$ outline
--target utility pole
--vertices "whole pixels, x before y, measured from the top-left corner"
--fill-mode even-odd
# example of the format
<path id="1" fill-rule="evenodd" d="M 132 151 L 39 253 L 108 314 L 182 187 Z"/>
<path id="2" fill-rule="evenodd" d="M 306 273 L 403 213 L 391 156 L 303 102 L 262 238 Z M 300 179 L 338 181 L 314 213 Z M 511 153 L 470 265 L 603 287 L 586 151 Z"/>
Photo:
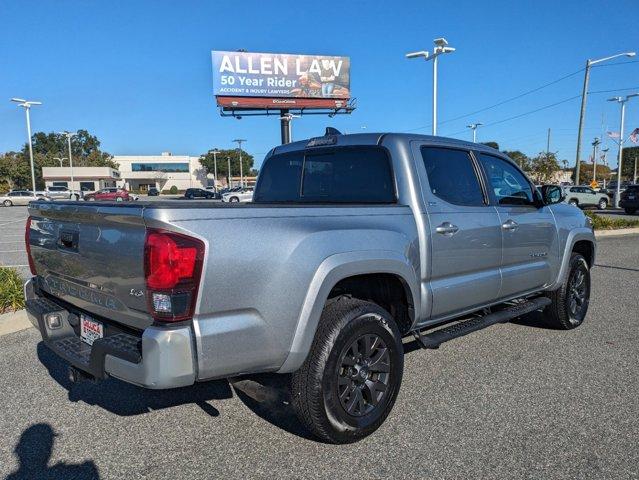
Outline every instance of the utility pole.
<path id="1" fill-rule="evenodd" d="M 32 187 L 33 193 L 35 196 L 36 188 L 35 180 L 34 163 L 33 154 L 32 139 L 30 121 L 30 110 L 31 106 L 36 105 L 42 105 L 42 102 L 36 101 L 28 101 L 24 99 L 16 98 L 12 98 L 11 101 L 16 103 L 25 109 L 26 121 L 27 126 L 28 142 L 30 158 L 31 175 L 32 183 Z"/>
<path id="2" fill-rule="evenodd" d="M 214 156 L 214 187 L 217 191 L 217 161 L 216 157 L 219 152 L 216 148 L 212 152 Z"/>
<path id="3" fill-rule="evenodd" d="M 546 153 L 546 157 L 548 157 L 550 152 L 551 131 L 551 130 L 552 129 L 548 128 L 547 135 L 547 144 Z"/>
<path id="4" fill-rule="evenodd" d="M 240 185 L 243 189 L 244 185 L 243 176 L 242 153 L 242 143 L 248 141 L 245 139 L 234 139 L 233 142 L 237 142 L 238 144 L 239 153 L 240 173 Z"/>
<path id="5" fill-rule="evenodd" d="M 409 59 L 423 57 L 425 61 L 433 59 L 433 97 L 432 120 L 432 135 L 437 136 L 437 98 L 438 66 L 438 57 L 442 54 L 455 52 L 455 48 L 448 46 L 448 41 L 444 38 L 436 38 L 434 41 L 435 46 L 432 55 L 427 51 L 421 51 L 409 53 L 404 56 Z"/>
<path id="6" fill-rule="evenodd" d="M 593 183 L 596 182 L 596 171 L 597 163 L 598 147 L 601 142 L 600 142 L 599 138 L 595 138 L 593 142 L 592 141 L 593 149 Z"/>
<path id="7" fill-rule="evenodd" d="M 622 56 L 634 57 L 637 54 L 634 52 L 626 52 L 595 60 L 588 59 L 586 63 L 583 87 L 578 131 L 576 155 L 575 176 L 575 184 L 578 186 L 580 170 L 580 156 L 581 144 L 586 108 L 588 83 L 589 83 L 590 70 L 592 66 L 598 63 Z"/>
<path id="8" fill-rule="evenodd" d="M 229 189 L 232 188 L 232 185 L 231 169 L 230 157 L 228 156 L 227 155 L 228 170 L 228 174 L 227 178 L 228 182 L 228 187 Z"/>

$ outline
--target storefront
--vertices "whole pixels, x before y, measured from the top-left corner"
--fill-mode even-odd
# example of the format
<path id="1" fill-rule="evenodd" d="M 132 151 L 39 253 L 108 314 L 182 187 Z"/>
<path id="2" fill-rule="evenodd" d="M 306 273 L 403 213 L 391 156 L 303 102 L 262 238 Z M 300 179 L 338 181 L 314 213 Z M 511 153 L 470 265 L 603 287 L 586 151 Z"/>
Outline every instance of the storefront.
<path id="1" fill-rule="evenodd" d="M 57 186 L 63 186 L 75 191 L 91 192 L 99 190 L 104 188 L 120 186 L 121 182 L 120 172 L 109 167 L 73 167 L 73 183 L 71 180 L 71 167 L 43 167 L 42 172 L 46 187 Z"/>

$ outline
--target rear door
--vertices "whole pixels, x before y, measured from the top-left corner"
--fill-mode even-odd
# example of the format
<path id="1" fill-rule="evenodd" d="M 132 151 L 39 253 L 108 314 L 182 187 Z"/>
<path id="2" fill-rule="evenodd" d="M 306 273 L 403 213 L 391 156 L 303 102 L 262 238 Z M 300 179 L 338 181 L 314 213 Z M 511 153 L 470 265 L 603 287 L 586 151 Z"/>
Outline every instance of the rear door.
<path id="1" fill-rule="evenodd" d="M 512 162 L 494 155 L 476 153 L 485 173 L 491 200 L 498 212 L 503 246 L 503 253 L 501 265 L 502 287 L 499 296 L 505 298 L 537 289 L 552 282 L 553 275 L 551 262 L 558 254 L 557 234 L 554 218 L 550 209 L 535 202 L 532 185 L 525 176 Z"/>
<path id="2" fill-rule="evenodd" d="M 431 252 L 429 286 L 432 296 L 431 318 L 435 318 L 449 315 L 494 301 L 497 297 L 500 289 L 501 237 L 499 217 L 494 207 L 490 206 L 479 173 L 479 167 L 469 150 L 454 148 L 428 146 L 424 145 L 418 150 L 425 169 L 425 186 L 422 190 L 427 211 Z"/>

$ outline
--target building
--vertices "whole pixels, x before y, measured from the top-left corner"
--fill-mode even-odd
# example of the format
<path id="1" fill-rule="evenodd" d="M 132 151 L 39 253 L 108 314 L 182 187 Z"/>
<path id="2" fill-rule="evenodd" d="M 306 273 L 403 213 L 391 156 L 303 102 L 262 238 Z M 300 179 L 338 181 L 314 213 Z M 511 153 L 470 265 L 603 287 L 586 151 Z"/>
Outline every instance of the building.
<path id="1" fill-rule="evenodd" d="M 164 152 L 160 155 L 150 155 L 138 156 L 118 155 L 113 157 L 113 161 L 118 164 L 123 183 L 122 186 L 129 190 L 146 192 L 150 187 L 154 187 L 161 191 L 170 189 L 173 185 L 180 191 L 195 187 L 204 188 L 209 185 L 213 185 L 213 175 L 207 175 L 206 169 L 199 163 L 199 157 L 177 155 L 173 155 L 169 152 Z"/>
<path id="2" fill-rule="evenodd" d="M 168 191 L 174 186 L 181 192 L 189 188 L 203 188 L 214 185 L 213 175 L 208 175 L 205 168 L 199 163 L 199 157 L 173 155 L 169 152 L 165 152 L 160 155 L 130 156 L 121 155 L 113 157 L 113 161 L 119 165 L 118 171 L 108 167 L 74 167 L 73 171 L 74 181 L 72 185 L 71 180 L 71 169 L 67 167 L 43 167 L 43 176 L 46 186 L 65 186 L 72 190 L 93 191 L 108 187 L 120 187 L 132 191 L 146 192 L 149 188 L 154 187 L 161 191 Z"/>
<path id="3" fill-rule="evenodd" d="M 111 187 L 115 187 L 122 183 L 121 180 L 120 172 L 109 167 L 73 167 L 73 184 L 71 181 L 71 171 L 70 167 L 42 167 L 42 174 L 46 187 L 57 186 L 63 186 L 76 191 L 95 191 L 104 188 Z"/>

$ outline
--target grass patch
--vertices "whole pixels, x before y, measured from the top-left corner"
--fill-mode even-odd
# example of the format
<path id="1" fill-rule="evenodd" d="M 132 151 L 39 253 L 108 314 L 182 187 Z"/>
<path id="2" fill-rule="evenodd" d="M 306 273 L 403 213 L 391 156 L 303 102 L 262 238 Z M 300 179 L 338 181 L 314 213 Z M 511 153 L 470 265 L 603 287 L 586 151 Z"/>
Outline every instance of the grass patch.
<path id="1" fill-rule="evenodd" d="M 12 268 L 0 267 L 0 314 L 3 313 L 18 310 L 24 308 L 25 302 L 23 291 L 23 280 L 17 271 Z"/>
<path id="2" fill-rule="evenodd" d="M 593 226 L 595 230 L 608 230 L 630 228 L 639 227 L 639 220 L 631 220 L 620 218 L 615 218 L 605 217 L 594 213 L 590 211 L 585 211 L 584 213 L 593 220 Z"/>

